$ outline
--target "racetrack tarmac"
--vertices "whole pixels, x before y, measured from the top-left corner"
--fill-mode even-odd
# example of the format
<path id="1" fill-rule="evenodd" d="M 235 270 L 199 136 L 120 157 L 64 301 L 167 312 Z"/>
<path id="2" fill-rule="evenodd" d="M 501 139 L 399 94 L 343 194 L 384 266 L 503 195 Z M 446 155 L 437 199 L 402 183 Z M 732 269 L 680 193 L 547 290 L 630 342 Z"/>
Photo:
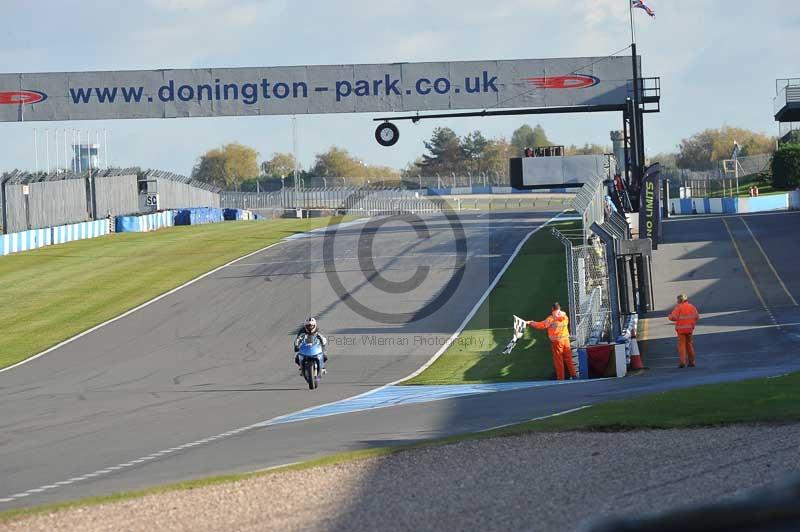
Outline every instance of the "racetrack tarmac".
<path id="1" fill-rule="evenodd" d="M 800 369 L 796 346 L 800 315 L 796 306 L 763 307 L 743 266 L 761 261 L 732 218 L 675 219 L 664 224 L 665 242 L 655 254 L 656 310 L 644 325 L 647 372 L 639 376 L 459 398 L 230 432 L 278 415 L 362 392 L 407 375 L 431 356 L 437 348 L 413 344 L 412 338 L 447 338 L 456 328 L 525 233 L 550 216 L 543 213 L 513 213 L 462 216 L 469 258 L 462 283 L 443 307 L 428 317 L 403 324 L 380 324 L 356 314 L 334 293 L 317 260 L 321 246 L 319 237 L 301 239 L 247 259 L 242 266 L 224 269 L 208 278 L 52 354 L 0 376 L 0 479 L 0 498 L 17 493 L 28 494 L 4 503 L 2 507 L 24 506 L 136 488 L 219 473 L 247 471 L 353 449 L 407 443 L 521 421 L 611 399 L 691 385 L 772 375 Z M 354 226 L 337 237 L 336 265 L 356 296 L 383 311 L 411 311 L 436 298 L 451 277 L 455 250 L 448 222 L 439 216 L 425 220 L 432 229 L 428 239 L 399 222 L 386 228 L 388 237 L 375 240 L 375 261 L 381 274 L 407 280 L 410 269 L 424 263 L 432 265 L 427 292 L 407 294 L 398 302 L 381 297 L 353 260 L 362 229 Z M 326 332 L 344 337 L 409 338 L 409 345 L 344 345 L 332 348 L 331 372 L 318 392 L 305 391 L 286 348 L 299 315 L 319 312 Z M 771 291 L 780 278 L 797 277 L 800 264 L 782 250 L 794 244 L 800 221 L 798 213 L 745 217 L 777 273 L 763 279 Z M 699 368 L 678 370 L 673 335 L 665 318 L 678 291 L 686 291 L 704 315 L 696 335 Z M 784 281 L 789 294 L 798 299 L 796 285 Z M 78 478 L 54 488 L 37 489 Z"/>
<path id="2" fill-rule="evenodd" d="M 106 492 L 103 482 L 114 481 L 114 489 L 138 487 L 167 479 L 180 479 L 224 471 L 230 466 L 203 458 L 189 467 L 160 455 L 116 470 L 116 466 L 305 408 L 352 396 L 407 376 L 431 357 L 460 324 L 525 235 L 558 213 L 546 210 L 380 219 L 288 241 L 223 269 L 136 312 L 26 364 L 0 374 L 0 508 Z M 310 392 L 294 366 L 291 344 L 298 327 L 306 315 L 316 315 L 330 340 L 330 370 L 318 391 Z M 235 457 L 245 469 L 263 466 L 271 452 L 260 446 L 250 458 Z M 277 452 L 280 461 L 292 461 L 302 454 Z M 171 457 L 196 451 L 196 445 L 172 451 Z M 156 478 L 140 475 L 149 465 L 155 465 Z M 109 473 L 91 476 L 110 467 Z"/>

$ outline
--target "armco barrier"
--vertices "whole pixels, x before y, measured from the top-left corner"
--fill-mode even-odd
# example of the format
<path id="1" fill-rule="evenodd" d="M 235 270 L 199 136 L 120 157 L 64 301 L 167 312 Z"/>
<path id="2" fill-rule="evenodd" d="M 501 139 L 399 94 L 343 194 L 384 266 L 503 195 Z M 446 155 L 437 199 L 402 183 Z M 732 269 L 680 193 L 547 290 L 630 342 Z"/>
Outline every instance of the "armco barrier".
<path id="1" fill-rule="evenodd" d="M 153 231 L 175 225 L 175 211 L 168 210 L 161 212 L 137 216 L 117 216 L 115 226 L 116 232 L 142 232 Z"/>
<path id="2" fill-rule="evenodd" d="M 109 220 L 97 220 L 46 228 L 37 229 L 2 235 L 2 246 L 0 255 L 7 255 L 13 253 L 35 249 L 51 245 L 61 244 L 72 241 L 93 238 L 109 234 Z"/>
<path id="3" fill-rule="evenodd" d="M 222 209 L 216 208 L 207 208 L 202 208 L 183 209 L 176 211 L 175 218 L 175 225 L 196 225 L 201 224 L 221 222 L 224 220 Z"/>
<path id="4" fill-rule="evenodd" d="M 52 233 L 50 228 L 31 230 L 2 235 L 2 255 L 44 247 L 51 244 Z"/>
<path id="5" fill-rule="evenodd" d="M 93 238 L 109 234 L 109 221 L 104 219 L 59 226 L 51 228 L 52 232 L 52 244 L 60 244 L 72 241 Z"/>

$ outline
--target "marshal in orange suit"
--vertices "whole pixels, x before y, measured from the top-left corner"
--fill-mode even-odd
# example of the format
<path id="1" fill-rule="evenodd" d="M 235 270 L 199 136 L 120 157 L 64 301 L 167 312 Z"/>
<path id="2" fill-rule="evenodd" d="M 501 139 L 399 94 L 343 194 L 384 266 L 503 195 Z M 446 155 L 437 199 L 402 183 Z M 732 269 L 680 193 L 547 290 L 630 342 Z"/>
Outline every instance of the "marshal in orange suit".
<path id="1" fill-rule="evenodd" d="M 677 304 L 669 315 L 669 320 L 675 323 L 675 328 L 678 340 L 679 364 L 679 368 L 686 367 L 688 356 L 688 367 L 695 367 L 696 362 L 695 357 L 695 352 L 693 344 L 693 333 L 699 318 L 699 314 L 697 308 L 688 301 L 688 297 L 684 294 L 677 295 Z"/>
<path id="2" fill-rule="evenodd" d="M 549 341 L 550 339 L 554 367 L 556 374 L 558 380 L 565 380 L 565 376 L 564 365 L 566 364 L 570 377 L 577 378 L 576 370 L 573 362 L 568 329 L 569 320 L 567 314 L 561 310 L 559 303 L 555 302 L 552 306 L 552 310 L 551 315 L 541 322 L 535 321 L 528 321 L 527 324 L 533 328 L 542 330 L 547 329 Z"/>

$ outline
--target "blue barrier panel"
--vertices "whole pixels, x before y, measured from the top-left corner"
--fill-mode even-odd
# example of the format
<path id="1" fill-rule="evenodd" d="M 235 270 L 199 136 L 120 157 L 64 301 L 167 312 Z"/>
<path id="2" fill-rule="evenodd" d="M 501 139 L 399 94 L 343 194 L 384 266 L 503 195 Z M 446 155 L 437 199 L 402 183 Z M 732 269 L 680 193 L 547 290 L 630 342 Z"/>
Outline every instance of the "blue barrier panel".
<path id="1" fill-rule="evenodd" d="M 116 216 L 115 228 L 116 232 L 120 233 L 125 232 L 141 232 L 140 216 Z"/>
<path id="2" fill-rule="evenodd" d="M 788 199 L 789 209 L 795 210 L 800 208 L 800 191 L 794 191 L 788 194 Z"/>
<path id="3" fill-rule="evenodd" d="M 704 198 L 703 201 L 703 205 L 704 209 L 703 212 L 707 214 L 712 212 L 711 210 L 711 206 L 709 198 Z"/>
<path id="4" fill-rule="evenodd" d="M 175 225 L 195 225 L 219 222 L 223 221 L 223 209 L 202 207 L 202 208 L 183 209 L 176 212 L 175 219 Z"/>
<path id="5" fill-rule="evenodd" d="M 224 220 L 253 220 L 257 219 L 255 213 L 245 209 L 235 209 L 229 208 L 223 210 L 223 216 Z"/>
<path id="6" fill-rule="evenodd" d="M 451 193 L 451 189 L 449 188 L 429 188 L 428 190 L 428 194 L 431 195 L 450 195 Z"/>
<path id="7" fill-rule="evenodd" d="M 579 379 L 589 379 L 588 356 L 586 348 L 578 348 L 578 367 Z"/>
<path id="8" fill-rule="evenodd" d="M 738 212 L 738 198 L 722 198 L 722 213 L 734 213 Z"/>
<path id="9" fill-rule="evenodd" d="M 472 194 L 491 194 L 492 192 L 492 187 L 486 186 L 473 186 L 471 192 L 472 190 Z"/>
<path id="10" fill-rule="evenodd" d="M 680 214 L 692 214 L 693 210 L 693 203 L 691 198 L 687 198 L 683 199 L 680 199 Z"/>
<path id="11" fill-rule="evenodd" d="M 131 216 L 120 216 L 116 217 L 116 232 L 144 232 L 157 230 L 175 225 L 174 218 L 176 216 L 175 211 L 169 210 L 150 214 Z"/>

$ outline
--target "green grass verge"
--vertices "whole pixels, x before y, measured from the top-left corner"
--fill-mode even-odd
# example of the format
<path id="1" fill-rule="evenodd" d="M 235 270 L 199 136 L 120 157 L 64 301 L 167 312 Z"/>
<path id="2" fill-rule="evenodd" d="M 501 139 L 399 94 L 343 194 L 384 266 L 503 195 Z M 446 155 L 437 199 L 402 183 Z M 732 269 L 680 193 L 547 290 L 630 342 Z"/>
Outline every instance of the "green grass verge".
<path id="1" fill-rule="evenodd" d="M 714 198 L 730 197 L 734 196 L 741 197 L 749 197 L 749 189 L 751 185 L 756 184 L 759 186 L 759 196 L 780 194 L 789 192 L 790 191 L 774 189 L 772 185 L 768 183 L 758 185 L 756 177 L 751 176 L 747 176 L 740 179 L 738 188 L 726 188 L 724 191 L 719 181 L 709 181 L 709 186 L 711 189 L 708 193 L 707 197 Z M 670 199 L 679 199 L 679 191 L 678 187 L 671 186 L 670 191 Z M 695 188 L 692 192 L 697 197 L 702 197 L 703 188 Z"/>
<path id="2" fill-rule="evenodd" d="M 406 446 L 381 447 L 337 454 L 297 464 L 257 472 L 219 476 L 162 486 L 136 491 L 89 498 L 75 501 L 0 512 L 0 524 L 34 515 L 93 505 L 106 504 L 171 491 L 196 489 L 217 484 L 240 481 L 260 476 L 338 464 L 363 459 L 388 455 L 420 448 L 450 444 L 470 440 L 511 436 L 536 432 L 588 431 L 611 431 L 645 429 L 694 428 L 744 423 L 775 423 L 800 422 L 800 372 L 779 377 L 700 386 L 605 403 L 580 411 L 538 421 L 533 421 L 484 432 L 459 435 Z"/>
<path id="3" fill-rule="evenodd" d="M 725 383 L 705 385 L 599 404 L 577 412 L 540 421 L 524 423 L 488 433 L 492 435 L 510 434 L 535 430 L 560 431 L 591 430 L 616 431 L 620 430 L 690 428 L 726 425 L 736 423 L 769 423 L 800 422 L 800 372 L 773 378 L 763 378 L 733 383 Z"/>
<path id="4" fill-rule="evenodd" d="M 303 220 L 287 219 L 259 222 L 230 222 L 197 226 L 175 227 L 152 233 L 125 233 L 42 248 L 0 258 L 0 299 L 5 302 L 0 309 L 0 368 L 16 363 L 91 327 L 110 319 L 209 270 L 296 233 L 329 224 L 330 218 L 312 218 Z"/>
<path id="5" fill-rule="evenodd" d="M 549 231 L 554 226 L 563 232 L 580 230 L 580 221 L 554 223 L 541 229 L 527 241 L 491 293 L 467 325 L 457 341 L 423 373 L 403 383 L 408 385 L 457 384 L 549 379 L 553 372 L 550 346 L 545 332 L 527 329 L 525 335 L 518 343 L 511 355 L 502 355 L 501 352 L 513 334 L 513 314 L 528 319 L 544 320 L 553 301 L 560 301 L 568 313 L 564 250 L 563 246 Z"/>

